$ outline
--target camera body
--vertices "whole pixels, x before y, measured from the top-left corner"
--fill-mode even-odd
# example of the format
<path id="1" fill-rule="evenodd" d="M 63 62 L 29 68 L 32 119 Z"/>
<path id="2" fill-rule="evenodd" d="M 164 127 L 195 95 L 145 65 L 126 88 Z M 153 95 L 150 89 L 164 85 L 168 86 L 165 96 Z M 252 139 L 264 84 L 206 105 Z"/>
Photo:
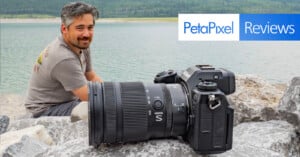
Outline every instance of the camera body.
<path id="1" fill-rule="evenodd" d="M 224 69 L 216 69 L 209 65 L 195 65 L 197 66 L 190 67 L 184 71 L 178 74 L 172 70 L 162 72 L 157 74 L 154 80 L 154 83 L 163 83 L 167 84 L 178 83 L 184 87 L 190 105 L 187 107 L 188 119 L 185 136 L 183 134 L 183 139 L 188 142 L 191 147 L 198 153 L 203 154 L 221 153 L 232 148 L 233 118 L 233 109 L 228 106 L 230 106 L 226 96 L 234 92 L 235 90 L 235 77 L 233 73 Z"/>

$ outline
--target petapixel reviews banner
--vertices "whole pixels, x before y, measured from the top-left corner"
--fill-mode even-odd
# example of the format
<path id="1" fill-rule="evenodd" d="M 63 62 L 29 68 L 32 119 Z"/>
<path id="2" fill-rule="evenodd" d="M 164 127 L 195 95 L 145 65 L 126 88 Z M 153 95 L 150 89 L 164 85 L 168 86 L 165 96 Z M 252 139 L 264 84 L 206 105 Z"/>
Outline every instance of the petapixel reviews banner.
<path id="1" fill-rule="evenodd" d="M 270 40 L 274 41 L 279 40 L 300 40 L 300 14 L 178 14 L 178 40 L 183 41 L 250 41 L 258 41 L 256 40 L 265 41 Z"/>

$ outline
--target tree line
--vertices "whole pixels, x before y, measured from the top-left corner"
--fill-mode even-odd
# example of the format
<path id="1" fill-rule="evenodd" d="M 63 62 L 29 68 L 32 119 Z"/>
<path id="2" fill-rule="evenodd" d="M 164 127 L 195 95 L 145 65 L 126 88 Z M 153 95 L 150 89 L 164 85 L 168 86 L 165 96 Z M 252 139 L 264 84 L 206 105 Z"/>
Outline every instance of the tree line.
<path id="1" fill-rule="evenodd" d="M 100 17 L 105 18 L 110 18 L 114 17 L 118 18 L 123 17 L 177 17 L 178 13 L 300 13 L 300 0 L 225 0 L 81 0 L 96 6 L 100 12 Z M 60 16 L 60 11 L 63 5 L 74 0 L 53 0 L 49 1 L 41 0 L 0 0 L 0 15 L 6 15 L 41 14 L 39 15 Z"/>

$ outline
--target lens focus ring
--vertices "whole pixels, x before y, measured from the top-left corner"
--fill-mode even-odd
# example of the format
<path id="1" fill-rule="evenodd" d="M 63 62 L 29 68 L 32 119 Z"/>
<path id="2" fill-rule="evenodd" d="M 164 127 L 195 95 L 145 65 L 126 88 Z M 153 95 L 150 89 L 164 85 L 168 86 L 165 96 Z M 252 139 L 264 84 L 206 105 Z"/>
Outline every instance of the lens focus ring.
<path id="1" fill-rule="evenodd" d="M 131 141 L 146 139 L 145 135 L 147 135 L 147 120 L 148 122 L 147 115 L 147 106 L 145 90 L 143 84 L 140 82 L 131 82 L 129 83 L 121 83 L 121 95 L 123 110 L 123 117 L 124 135 L 123 140 L 124 142 Z"/>

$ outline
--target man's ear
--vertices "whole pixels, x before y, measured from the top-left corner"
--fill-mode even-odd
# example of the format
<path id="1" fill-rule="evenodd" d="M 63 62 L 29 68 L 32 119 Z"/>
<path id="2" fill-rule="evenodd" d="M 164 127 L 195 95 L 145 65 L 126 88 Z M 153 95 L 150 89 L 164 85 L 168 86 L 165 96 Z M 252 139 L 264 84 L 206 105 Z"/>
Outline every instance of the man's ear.
<path id="1" fill-rule="evenodd" d="M 67 27 L 63 24 L 61 24 L 61 33 L 63 34 L 67 32 Z"/>

